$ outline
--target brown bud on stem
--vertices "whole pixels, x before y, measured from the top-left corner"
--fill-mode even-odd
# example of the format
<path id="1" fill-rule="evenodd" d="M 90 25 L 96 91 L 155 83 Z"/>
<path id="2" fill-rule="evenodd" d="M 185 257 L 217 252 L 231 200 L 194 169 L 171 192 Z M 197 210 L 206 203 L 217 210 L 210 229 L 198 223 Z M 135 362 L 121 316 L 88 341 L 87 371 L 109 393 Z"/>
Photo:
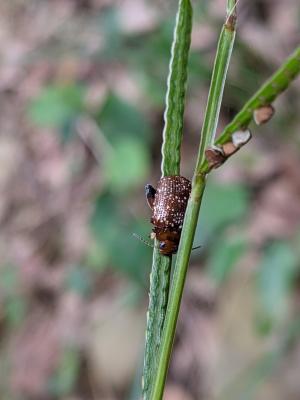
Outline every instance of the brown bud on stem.
<path id="1" fill-rule="evenodd" d="M 225 156 L 227 157 L 225 158 L 227 158 L 236 152 L 239 149 L 231 142 L 226 142 L 228 143 L 223 144 L 222 148 Z"/>
<path id="2" fill-rule="evenodd" d="M 272 117 L 275 111 L 274 107 L 271 105 L 265 105 L 255 110 L 253 116 L 255 121 L 257 125 L 260 125 L 265 123 L 269 121 Z"/>
<path id="3" fill-rule="evenodd" d="M 225 157 L 227 158 L 229 157 L 237 151 L 245 144 L 250 140 L 251 136 L 251 133 L 249 129 L 242 131 L 237 131 L 232 134 L 231 140 L 230 142 L 226 142 L 222 147 Z"/>
<path id="4" fill-rule="evenodd" d="M 205 155 L 210 169 L 217 168 L 223 164 L 226 159 L 226 158 L 222 149 L 215 146 L 214 147 L 210 147 L 205 150 Z"/>
<path id="5" fill-rule="evenodd" d="M 251 133 L 249 129 L 245 129 L 247 130 L 242 130 L 234 132 L 231 137 L 231 141 L 224 143 L 221 147 L 213 146 L 206 149 L 205 153 L 206 157 L 210 170 L 216 168 L 220 167 L 226 160 L 228 158 L 237 151 L 251 139 Z"/>

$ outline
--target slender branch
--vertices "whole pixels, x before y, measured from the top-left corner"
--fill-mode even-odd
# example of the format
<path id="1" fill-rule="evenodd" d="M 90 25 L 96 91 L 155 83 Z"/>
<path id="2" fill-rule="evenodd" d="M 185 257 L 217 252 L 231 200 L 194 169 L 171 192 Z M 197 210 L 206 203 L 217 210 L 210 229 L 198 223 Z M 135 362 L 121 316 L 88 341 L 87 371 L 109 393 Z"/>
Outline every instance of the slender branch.
<path id="1" fill-rule="evenodd" d="M 202 128 L 200 145 L 198 154 L 196 170 L 199 174 L 200 171 L 200 165 L 205 161 L 205 150 L 214 142 L 222 98 L 223 97 L 218 95 L 223 92 L 225 81 L 224 77 L 226 77 L 235 36 L 236 11 L 232 1 L 227 1 L 227 10 L 232 11 L 227 17 L 220 35 L 211 81 L 211 83 L 205 115 L 204 123 Z"/>
<path id="2" fill-rule="evenodd" d="M 239 113 L 235 116 L 231 123 L 228 124 L 216 141 L 214 145 L 222 145 L 231 141 L 234 133 L 240 130 L 245 130 L 252 120 L 254 111 L 261 107 L 272 103 L 289 85 L 298 75 L 300 72 L 300 46 L 293 53 L 271 77 L 262 86 L 250 99 L 243 107 Z M 199 171 L 202 173 L 207 173 L 209 168 L 207 161 L 202 159 Z"/>
<path id="3" fill-rule="evenodd" d="M 177 14 L 173 40 L 169 70 L 167 95 L 166 96 L 166 108 L 164 116 L 165 124 L 163 133 L 162 156 L 162 162 L 161 166 L 162 176 L 173 175 L 180 175 L 180 150 L 182 138 L 184 106 L 186 87 L 188 57 L 191 38 L 192 16 L 192 8 L 190 0 L 180 0 Z M 157 249 L 158 244 L 155 239 L 155 247 L 153 253 L 153 258 L 150 282 L 149 303 L 147 318 L 143 379 L 143 396 L 144 400 L 148 400 L 152 389 L 152 382 L 154 378 L 157 366 L 160 343 L 168 299 L 170 278 L 170 273 L 172 261 L 171 257 L 162 256 Z"/>
<path id="4" fill-rule="evenodd" d="M 205 176 L 198 171 L 202 161 L 205 157 L 205 151 L 207 144 L 212 143 L 215 134 L 227 71 L 235 36 L 235 22 L 236 18 L 235 9 L 235 2 L 232 0 L 227 0 L 227 10 L 230 10 L 220 36 L 213 72 L 207 107 L 201 136 L 201 140 L 197 163 L 193 179 L 192 191 L 188 204 L 181 236 L 170 293 L 160 350 L 159 361 L 153 388 L 151 395 L 151 400 L 158 400 L 162 399 L 165 383 L 175 332 L 182 295 L 191 251 L 201 203 L 202 197 L 205 187 Z"/>

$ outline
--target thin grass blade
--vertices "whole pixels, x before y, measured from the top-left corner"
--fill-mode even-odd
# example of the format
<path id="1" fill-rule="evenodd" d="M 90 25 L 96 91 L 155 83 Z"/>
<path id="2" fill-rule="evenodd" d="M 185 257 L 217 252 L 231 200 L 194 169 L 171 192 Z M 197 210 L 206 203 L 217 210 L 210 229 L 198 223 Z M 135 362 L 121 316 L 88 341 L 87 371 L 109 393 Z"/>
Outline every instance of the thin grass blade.
<path id="1" fill-rule="evenodd" d="M 190 48 L 192 20 L 192 8 L 190 0 L 180 0 L 176 21 L 170 61 L 167 92 L 166 99 L 166 108 L 164 116 L 165 122 L 163 134 L 162 155 L 162 161 L 161 168 L 162 176 L 175 175 L 180 175 L 180 152 L 183 130 L 183 122 L 189 48 Z M 172 259 L 161 255 L 157 248 L 158 243 L 156 242 L 153 255 L 152 267 L 150 281 L 149 304 L 147 316 L 147 322 L 145 346 L 143 378 L 143 396 L 144 400 L 148 400 L 152 389 L 153 381 L 157 367 L 158 356 L 168 299 Z"/>

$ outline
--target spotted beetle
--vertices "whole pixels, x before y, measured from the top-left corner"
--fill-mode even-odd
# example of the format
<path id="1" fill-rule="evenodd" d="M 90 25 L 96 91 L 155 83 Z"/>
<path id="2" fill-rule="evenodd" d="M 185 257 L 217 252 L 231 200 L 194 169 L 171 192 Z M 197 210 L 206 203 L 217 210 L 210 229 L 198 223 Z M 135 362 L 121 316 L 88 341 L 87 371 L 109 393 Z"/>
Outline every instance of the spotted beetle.
<path id="1" fill-rule="evenodd" d="M 151 236 L 152 239 L 156 238 L 159 242 L 159 250 L 161 254 L 169 256 L 177 252 L 185 213 L 191 189 L 191 184 L 189 180 L 181 176 L 167 176 L 161 178 L 158 183 L 156 191 L 151 185 L 147 184 L 145 187 L 146 196 L 148 204 L 152 211 L 151 223 L 154 225 Z"/>

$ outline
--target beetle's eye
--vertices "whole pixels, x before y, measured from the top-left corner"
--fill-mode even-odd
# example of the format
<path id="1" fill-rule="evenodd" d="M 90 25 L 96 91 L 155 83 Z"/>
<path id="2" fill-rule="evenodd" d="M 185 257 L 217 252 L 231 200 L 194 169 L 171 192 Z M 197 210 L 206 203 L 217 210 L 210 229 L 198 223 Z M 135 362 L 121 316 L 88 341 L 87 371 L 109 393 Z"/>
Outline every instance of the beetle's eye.
<path id="1" fill-rule="evenodd" d="M 164 249 L 166 247 L 166 243 L 165 242 L 161 242 L 159 247 L 161 248 L 159 249 Z"/>

